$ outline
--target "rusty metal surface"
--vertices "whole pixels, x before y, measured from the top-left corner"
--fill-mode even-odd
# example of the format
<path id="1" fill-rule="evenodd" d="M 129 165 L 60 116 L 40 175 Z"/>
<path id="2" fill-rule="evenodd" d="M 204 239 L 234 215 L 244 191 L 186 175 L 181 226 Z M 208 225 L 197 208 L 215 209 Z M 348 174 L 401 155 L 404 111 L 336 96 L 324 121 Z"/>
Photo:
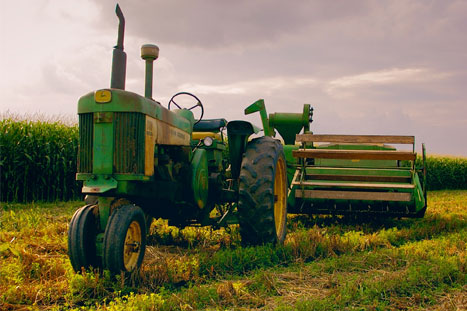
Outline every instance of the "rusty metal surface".
<path id="1" fill-rule="evenodd" d="M 150 176 L 154 175 L 154 162 L 155 142 L 157 135 L 157 120 L 149 116 L 146 116 L 145 142 L 145 175 Z"/>
<path id="2" fill-rule="evenodd" d="M 128 112 L 116 112 L 114 115 L 114 144 L 115 148 L 114 155 L 114 172 L 117 173 L 144 174 L 145 162 L 144 164 L 145 128 L 145 114 Z"/>
<path id="3" fill-rule="evenodd" d="M 78 173 L 92 173 L 92 164 L 93 154 L 92 156 L 93 148 L 93 113 L 79 114 L 79 147 L 77 165 L 77 169 Z"/>

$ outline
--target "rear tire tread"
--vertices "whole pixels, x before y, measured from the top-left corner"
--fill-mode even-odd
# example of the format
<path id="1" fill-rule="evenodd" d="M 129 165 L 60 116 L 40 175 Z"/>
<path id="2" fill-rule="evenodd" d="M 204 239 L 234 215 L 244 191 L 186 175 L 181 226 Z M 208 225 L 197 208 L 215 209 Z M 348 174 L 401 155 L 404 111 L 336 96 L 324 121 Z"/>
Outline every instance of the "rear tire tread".
<path id="1" fill-rule="evenodd" d="M 276 166 L 280 157 L 285 160 L 282 144 L 279 141 L 269 137 L 261 137 L 252 140 L 248 145 L 242 162 L 241 171 L 239 179 L 239 193 L 238 212 L 240 227 L 240 232 L 242 239 L 242 244 L 247 245 L 254 245 L 270 243 L 283 243 L 283 238 L 279 241 L 276 233 L 274 215 L 274 182 Z"/>

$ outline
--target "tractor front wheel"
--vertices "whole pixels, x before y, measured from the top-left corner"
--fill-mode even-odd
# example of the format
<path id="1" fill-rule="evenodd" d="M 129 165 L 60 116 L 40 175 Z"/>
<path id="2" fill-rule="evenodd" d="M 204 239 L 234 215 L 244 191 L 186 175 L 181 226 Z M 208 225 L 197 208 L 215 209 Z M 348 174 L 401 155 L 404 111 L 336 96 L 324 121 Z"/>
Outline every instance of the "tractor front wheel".
<path id="1" fill-rule="evenodd" d="M 104 268 L 109 270 L 114 274 L 118 274 L 122 272 L 132 272 L 138 270 L 142 262 L 145 253 L 147 224 L 144 212 L 140 207 L 133 205 L 124 205 L 113 211 L 108 221 L 104 237 L 104 254 L 103 258 Z"/>
<path id="2" fill-rule="evenodd" d="M 77 210 L 74 214 L 70 222 L 68 232 L 68 253 L 73 268 L 75 272 L 80 272 L 82 268 L 88 269 L 89 268 L 99 268 L 101 265 L 96 254 L 96 238 L 98 230 L 98 218 L 94 212 L 97 207 L 96 205 L 86 205 Z"/>
<path id="3" fill-rule="evenodd" d="M 270 137 L 261 137 L 252 140 L 248 145 L 242 162 L 239 183 L 239 193 L 238 210 L 241 236 L 243 245 L 255 245 L 269 243 L 283 243 L 286 235 L 287 195 L 286 163 L 282 145 L 279 141 Z"/>

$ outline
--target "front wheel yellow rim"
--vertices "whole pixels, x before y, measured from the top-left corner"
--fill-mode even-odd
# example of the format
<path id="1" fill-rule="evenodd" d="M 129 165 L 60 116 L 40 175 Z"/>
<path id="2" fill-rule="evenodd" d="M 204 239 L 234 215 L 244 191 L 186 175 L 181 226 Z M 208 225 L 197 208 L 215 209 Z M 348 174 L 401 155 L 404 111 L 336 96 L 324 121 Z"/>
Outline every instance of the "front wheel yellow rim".
<path id="1" fill-rule="evenodd" d="M 135 220 L 130 223 L 127 231 L 124 244 L 124 266 L 127 271 L 131 271 L 136 268 L 138 260 L 141 250 L 142 237 L 140 224 Z"/>
<path id="2" fill-rule="evenodd" d="M 284 160 L 281 156 L 277 162 L 274 183 L 274 215 L 276 234 L 279 242 L 283 242 L 280 240 L 284 237 L 286 228 L 287 198 L 286 172 Z"/>

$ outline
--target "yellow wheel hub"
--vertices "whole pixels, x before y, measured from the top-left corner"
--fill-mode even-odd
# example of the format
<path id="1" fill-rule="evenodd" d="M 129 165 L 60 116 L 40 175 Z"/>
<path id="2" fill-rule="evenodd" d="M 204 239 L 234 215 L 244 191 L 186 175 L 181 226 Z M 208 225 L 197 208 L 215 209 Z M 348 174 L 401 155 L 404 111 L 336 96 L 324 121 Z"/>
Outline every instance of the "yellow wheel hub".
<path id="1" fill-rule="evenodd" d="M 129 226 L 126 234 L 124 248 L 124 266 L 127 271 L 132 271 L 137 265 L 138 260 L 141 250 L 142 237 L 140 224 L 136 221 L 132 221 Z"/>
<path id="2" fill-rule="evenodd" d="M 287 200 L 286 170 L 284 160 L 283 158 L 279 158 L 276 168 L 274 183 L 274 196 L 275 200 L 274 207 L 274 216 L 276 233 L 279 241 L 284 237 L 286 228 Z"/>

